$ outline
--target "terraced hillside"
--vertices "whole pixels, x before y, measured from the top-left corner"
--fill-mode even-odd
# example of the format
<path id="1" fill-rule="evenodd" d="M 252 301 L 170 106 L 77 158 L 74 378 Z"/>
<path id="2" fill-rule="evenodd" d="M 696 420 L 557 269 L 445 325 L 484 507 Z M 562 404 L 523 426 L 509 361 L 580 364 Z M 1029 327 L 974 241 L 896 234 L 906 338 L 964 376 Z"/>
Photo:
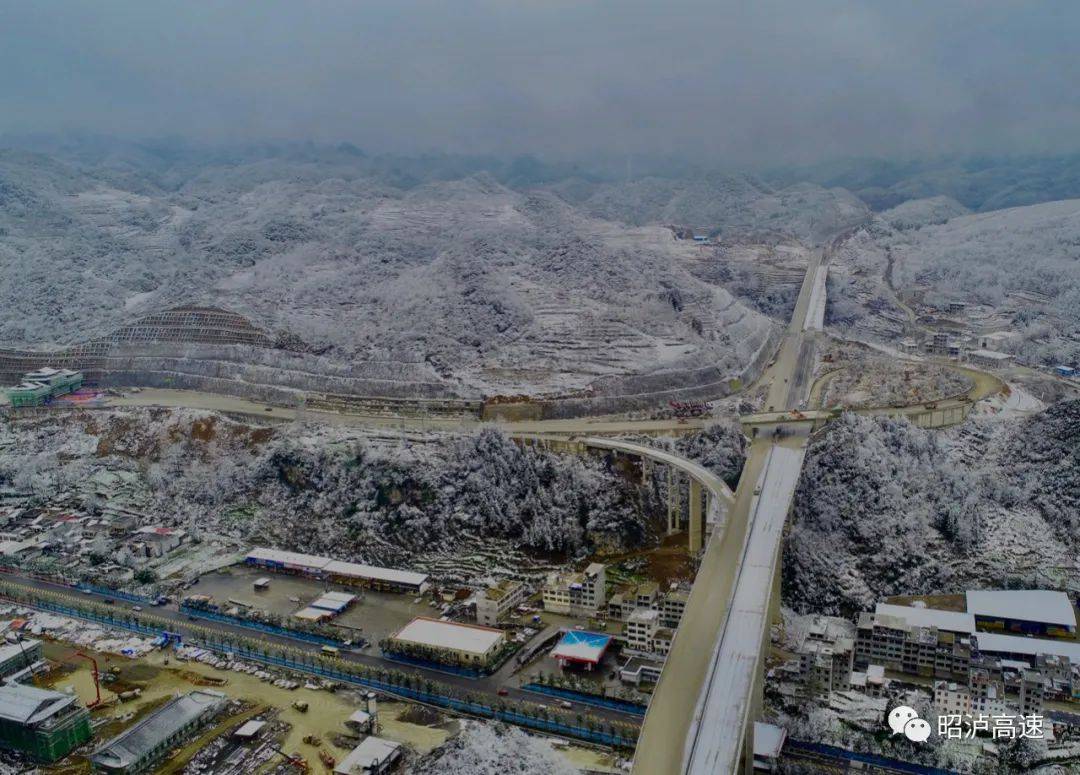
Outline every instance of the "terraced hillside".
<path id="1" fill-rule="evenodd" d="M 695 389 L 718 391 L 732 379 L 748 375 L 765 355 L 776 325 L 703 271 L 696 246 L 661 225 L 630 226 L 589 215 L 548 190 L 512 191 L 485 174 L 400 188 L 349 164 L 260 160 L 242 164 L 144 168 L 136 164 L 81 164 L 8 151 L 0 158 L 0 310 L 0 370 L 16 373 L 27 361 L 57 359 L 63 352 L 100 359 L 82 366 L 121 374 L 125 380 L 272 397 L 293 390 L 339 394 L 475 398 L 503 394 L 598 398 Z"/>

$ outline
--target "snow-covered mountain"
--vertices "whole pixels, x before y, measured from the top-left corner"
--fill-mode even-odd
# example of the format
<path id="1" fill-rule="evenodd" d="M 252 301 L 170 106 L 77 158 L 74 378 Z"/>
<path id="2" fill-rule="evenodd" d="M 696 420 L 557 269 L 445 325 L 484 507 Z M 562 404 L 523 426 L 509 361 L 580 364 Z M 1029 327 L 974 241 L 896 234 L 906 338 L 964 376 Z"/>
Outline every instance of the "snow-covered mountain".
<path id="1" fill-rule="evenodd" d="M 894 337 L 902 330 L 906 311 L 897 303 L 895 294 L 918 294 L 928 303 L 940 308 L 952 301 L 967 302 L 969 324 L 990 328 L 1009 328 L 1024 335 L 1019 355 L 1033 363 L 1071 362 L 1080 358 L 1080 198 L 975 214 L 960 215 L 936 224 L 932 222 L 952 207 L 944 202 L 913 202 L 890 211 L 845 239 L 834 252 L 830 280 L 830 320 L 843 330 L 850 329 L 881 338 Z M 890 217 L 907 223 L 930 220 L 920 228 L 898 228 L 885 221 Z"/>
<path id="2" fill-rule="evenodd" d="M 799 611 L 853 614 L 885 596 L 1026 585 L 1032 587 L 1063 586 L 1063 578 L 1044 575 L 1075 566 L 1080 520 L 1080 400 L 1063 401 L 1030 418 L 1005 420 L 973 419 L 950 431 L 926 431 L 895 420 L 848 415 L 828 427 L 822 438 L 811 445 L 798 489 L 784 555 L 785 601 Z"/>
<path id="3" fill-rule="evenodd" d="M 635 224 L 668 224 L 724 236 L 793 237 L 807 244 L 816 244 L 868 220 L 870 216 L 869 208 L 855 196 L 843 189 L 825 189 L 815 184 L 800 183 L 777 189 L 760 180 L 744 175 L 713 175 L 698 179 L 680 180 L 649 177 L 624 183 L 584 184 L 581 180 L 559 183 L 554 189 L 570 201 L 578 202 L 583 209 L 598 217 Z"/>
<path id="4" fill-rule="evenodd" d="M 406 372 L 412 381 L 439 384 L 460 395 L 526 392 L 556 393 L 641 375 L 665 374 L 663 384 L 694 384 L 694 371 L 710 366 L 709 379 L 738 375 L 757 356 L 775 328 L 770 320 L 740 303 L 722 285 L 702 280 L 687 267 L 696 254 L 692 244 L 658 225 L 630 227 L 590 215 L 549 191 L 512 191 L 485 173 L 399 188 L 361 164 L 280 159 L 151 165 L 129 155 L 90 165 L 14 151 L 0 153 L 0 346 L 44 346 L 79 342 L 103 335 L 146 314 L 180 305 L 210 306 L 239 313 L 274 339 L 310 355 L 296 370 L 317 374 L 336 364 L 373 379 Z M 249 359 L 269 366 L 274 359 L 263 353 Z"/>
<path id="5" fill-rule="evenodd" d="M 896 230 L 914 229 L 929 225 L 944 223 L 952 218 L 970 213 L 970 210 L 952 198 L 945 196 L 938 196 L 925 199 L 909 200 L 880 214 L 881 218 Z"/>

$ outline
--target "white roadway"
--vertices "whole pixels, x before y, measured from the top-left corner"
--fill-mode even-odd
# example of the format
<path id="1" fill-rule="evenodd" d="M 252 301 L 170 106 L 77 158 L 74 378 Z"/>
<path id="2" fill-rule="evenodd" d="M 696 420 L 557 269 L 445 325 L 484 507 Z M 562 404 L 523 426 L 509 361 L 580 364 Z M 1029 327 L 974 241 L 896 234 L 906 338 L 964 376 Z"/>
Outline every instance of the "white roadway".
<path id="1" fill-rule="evenodd" d="M 783 529 L 799 479 L 805 455 L 805 444 L 796 447 L 774 446 L 768 451 L 764 469 L 757 482 L 750 508 L 751 531 L 745 543 L 732 603 L 728 609 L 695 712 L 684 752 L 687 772 L 698 775 L 736 771 L 749 725 L 756 680 L 763 669 L 764 649 L 771 622 L 773 582 L 779 560 Z"/>
<path id="2" fill-rule="evenodd" d="M 783 525 L 797 478 L 807 438 L 805 428 L 776 442 L 766 433 L 753 441 L 724 529 L 714 531 L 706 548 L 684 614 L 650 703 L 635 754 L 634 775 L 666 775 L 673 772 L 734 773 L 737 768 L 753 703 L 754 683 L 760 664 L 763 626 L 767 630 L 773 582 Z M 804 399 L 806 372 L 798 368 L 808 335 L 805 330 L 822 255 L 819 250 L 811 258 L 790 323 L 776 359 L 762 378 L 770 382 L 767 404 L 780 410 L 794 407 Z M 770 573 L 762 578 L 764 562 L 770 562 Z"/>

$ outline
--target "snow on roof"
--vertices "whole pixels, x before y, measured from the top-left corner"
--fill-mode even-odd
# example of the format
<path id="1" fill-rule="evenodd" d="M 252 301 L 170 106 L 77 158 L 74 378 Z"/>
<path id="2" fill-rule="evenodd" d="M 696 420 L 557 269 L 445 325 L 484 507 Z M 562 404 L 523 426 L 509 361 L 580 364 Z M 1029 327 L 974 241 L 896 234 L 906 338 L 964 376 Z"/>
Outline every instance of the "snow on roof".
<path id="1" fill-rule="evenodd" d="M 76 696 L 19 684 L 0 685 L 0 719 L 10 720 L 20 724 L 32 725 L 48 718 L 76 701 Z"/>
<path id="2" fill-rule="evenodd" d="M 1075 612 L 1067 594 L 1059 591 L 1041 590 L 976 590 L 966 592 L 967 607 L 968 612 L 976 616 L 999 618 L 1076 628 Z"/>
<path id="3" fill-rule="evenodd" d="M 363 725 L 370 721 L 371 716 L 366 710 L 356 710 L 349 717 L 348 721 L 351 722 Z"/>
<path id="4" fill-rule="evenodd" d="M 758 757 L 772 759 L 778 758 L 787 735 L 786 730 L 776 725 L 754 721 L 753 756 Z"/>
<path id="5" fill-rule="evenodd" d="M 1041 639 L 995 633 L 981 632 L 976 634 L 979 651 L 983 653 L 1034 656 L 1042 654 L 1066 657 L 1074 664 L 1080 664 L 1080 641 Z"/>
<path id="6" fill-rule="evenodd" d="M 444 621 L 423 617 L 417 617 L 400 629 L 391 639 L 394 640 L 454 650 L 484 656 L 506 636 L 503 631 L 497 629 L 448 621 Z"/>
<path id="7" fill-rule="evenodd" d="M 409 586 L 420 586 L 427 582 L 428 578 L 427 574 L 386 568 L 357 563 L 334 560 L 330 558 L 262 547 L 257 547 L 250 550 L 246 556 L 248 561 L 272 562 L 314 570 L 319 570 L 327 573 L 355 578 L 368 579 Z"/>
<path id="8" fill-rule="evenodd" d="M 572 630 L 566 632 L 552 652 L 551 656 L 558 659 L 586 662 L 594 664 L 599 663 L 612 639 L 609 635 L 584 631 Z"/>
<path id="9" fill-rule="evenodd" d="M 10 643 L 4 643 L 0 642 L 0 664 L 7 662 L 7 661 L 32 649 L 39 644 L 39 641 L 27 638 L 20 642 Z"/>
<path id="10" fill-rule="evenodd" d="M 256 720 L 250 720 L 245 723 L 233 733 L 235 737 L 242 738 L 248 738 L 253 737 L 266 725 L 266 721 Z"/>
<path id="11" fill-rule="evenodd" d="M 1006 353 L 996 351 L 981 349 L 970 351 L 972 356 L 995 360 L 1006 360 L 1011 358 L 1012 356 Z"/>
<path id="12" fill-rule="evenodd" d="M 255 560 L 267 562 L 274 562 L 317 570 L 323 569 L 332 560 L 328 558 L 269 548 L 258 547 L 250 550 L 246 556 L 246 560 Z"/>
<path id="13" fill-rule="evenodd" d="M 397 584 L 412 586 L 419 586 L 427 582 L 428 578 L 427 574 L 380 567 L 363 564 L 332 560 L 322 569 L 327 573 L 358 578 L 372 579 Z"/>
<path id="14" fill-rule="evenodd" d="M 312 621 L 318 621 L 329 617 L 330 613 L 326 610 L 310 606 L 308 606 L 292 615 L 296 618 Z"/>
<path id="15" fill-rule="evenodd" d="M 333 592 L 329 592 L 324 594 L 309 604 L 309 609 L 319 609 L 325 611 L 340 612 L 346 608 L 356 597 L 347 593 Z"/>
<path id="16" fill-rule="evenodd" d="M 883 603 L 878 603 L 874 611 L 879 614 L 903 618 L 909 625 L 923 627 L 936 627 L 940 630 L 957 633 L 970 634 L 975 631 L 975 622 L 973 614 Z"/>
<path id="17" fill-rule="evenodd" d="M 138 528 L 135 532 L 138 534 L 163 537 L 167 537 L 184 534 L 184 530 L 177 528 L 173 528 L 162 526 L 146 526 Z"/>
<path id="18" fill-rule="evenodd" d="M 334 772 L 340 775 L 356 775 L 362 773 L 375 771 L 375 766 L 393 758 L 398 755 L 400 744 L 389 740 L 373 736 L 368 736 L 339 763 L 334 767 Z"/>
<path id="19" fill-rule="evenodd" d="M 103 768 L 115 770 L 130 767 L 149 753 L 172 741 L 176 735 L 222 705 L 226 696 L 216 691 L 196 690 L 175 698 L 153 713 L 114 737 L 90 757 L 93 763 Z"/>

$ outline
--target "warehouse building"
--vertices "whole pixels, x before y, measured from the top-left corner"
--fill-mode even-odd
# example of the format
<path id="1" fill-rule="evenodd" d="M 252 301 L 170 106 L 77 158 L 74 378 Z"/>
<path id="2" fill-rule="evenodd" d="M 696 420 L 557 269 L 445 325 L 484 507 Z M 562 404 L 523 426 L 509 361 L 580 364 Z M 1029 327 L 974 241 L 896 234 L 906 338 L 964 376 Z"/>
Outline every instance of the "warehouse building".
<path id="1" fill-rule="evenodd" d="M 1068 596 L 1065 592 L 1045 590 L 998 590 L 984 591 L 967 591 L 966 597 L 968 613 L 972 614 L 978 630 L 1068 638 L 1074 638 L 1076 631 L 1076 614 Z"/>
<path id="2" fill-rule="evenodd" d="M 986 368 L 1003 368 L 1011 364 L 1012 357 L 1010 354 L 991 350 L 980 349 L 971 351 L 968 355 L 968 361 L 974 365 Z"/>
<path id="3" fill-rule="evenodd" d="M 63 758 L 74 749 L 88 741 L 92 735 L 88 710 L 80 705 L 75 695 L 62 693 L 13 683 L 0 686 L 0 748 L 21 752 L 40 762 L 53 762 Z"/>
<path id="4" fill-rule="evenodd" d="M 475 625 L 421 617 L 417 617 L 403 627 L 388 640 L 385 647 L 386 652 L 447 664 L 480 668 L 489 666 L 494 662 L 507 642 L 506 633 L 502 630 Z"/>
<path id="5" fill-rule="evenodd" d="M 245 558 L 246 564 L 280 572 L 301 574 L 339 583 L 383 590 L 402 591 L 422 595 L 429 587 L 429 578 L 426 574 L 335 560 L 330 558 L 268 548 L 258 547 L 249 551 Z"/>
<path id="6" fill-rule="evenodd" d="M 22 641 L 11 643 L 3 643 L 0 647 L 0 680 L 31 667 L 43 658 L 42 645 L 38 640 L 24 639 Z"/>
<path id="7" fill-rule="evenodd" d="M 90 757 L 92 765 L 99 771 L 129 775 L 151 771 L 157 764 L 187 736 L 220 710 L 225 703 L 225 695 L 215 691 L 197 690 L 185 695 L 177 696 L 161 708 L 112 739 Z"/>
<path id="8" fill-rule="evenodd" d="M 379 775 L 390 771 L 395 765 L 401 754 L 401 745 L 395 742 L 374 736 L 368 736 L 339 763 L 334 768 L 335 775 Z"/>

